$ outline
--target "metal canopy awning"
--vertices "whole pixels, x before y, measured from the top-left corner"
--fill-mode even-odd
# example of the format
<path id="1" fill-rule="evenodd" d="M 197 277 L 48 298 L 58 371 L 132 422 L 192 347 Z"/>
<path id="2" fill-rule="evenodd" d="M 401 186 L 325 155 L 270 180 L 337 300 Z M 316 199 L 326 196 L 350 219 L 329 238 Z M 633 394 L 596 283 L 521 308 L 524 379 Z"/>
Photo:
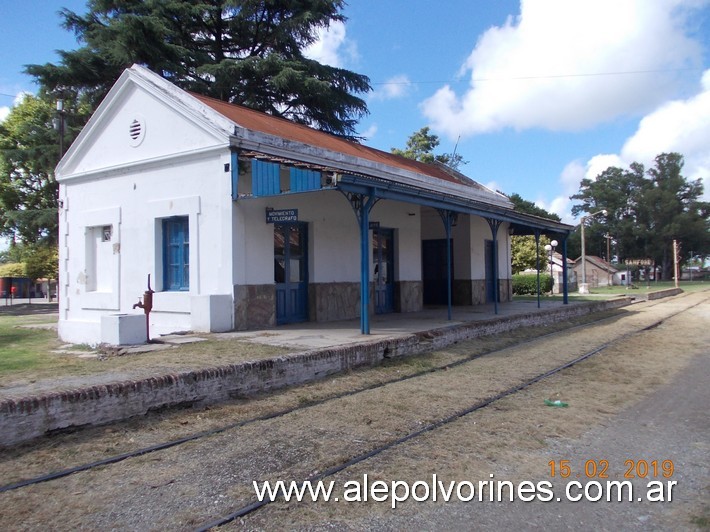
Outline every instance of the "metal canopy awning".
<path id="1" fill-rule="evenodd" d="M 514 234 L 526 234 L 531 235 L 538 231 L 545 234 L 552 234 L 566 237 L 574 228 L 570 225 L 539 217 L 518 212 L 464 197 L 438 193 L 382 179 L 345 174 L 338 179 L 336 188 L 348 192 L 369 194 L 373 191 L 377 198 L 394 200 L 448 210 L 460 213 L 471 214 L 487 219 L 493 219 L 511 224 Z"/>
<path id="2" fill-rule="evenodd" d="M 494 270 L 494 312 L 498 314 L 498 264 L 497 233 L 502 223 L 508 223 L 511 235 L 535 235 L 537 243 L 541 234 L 553 236 L 562 240 L 563 262 L 564 304 L 568 303 L 566 247 L 567 239 L 574 228 L 567 224 L 524 213 L 469 197 L 436 191 L 388 179 L 355 173 L 326 164 L 316 164 L 251 150 L 240 153 L 249 158 L 260 158 L 287 165 L 302 166 L 334 174 L 333 184 L 327 190 L 339 190 L 346 196 L 356 215 L 360 231 L 361 267 L 361 334 L 370 334 L 369 319 L 369 212 L 379 200 L 390 200 L 430 207 L 438 211 L 444 224 L 447 242 L 450 238 L 452 223 L 458 214 L 477 215 L 487 221 L 492 232 Z M 452 317 L 451 272 L 451 249 L 447 245 L 448 299 L 448 318 Z M 233 152 L 232 167 L 235 193 L 237 178 L 237 153 Z M 538 294 L 539 290 L 539 274 L 538 270 Z"/>
<path id="3" fill-rule="evenodd" d="M 487 204 L 468 198 L 435 192 L 399 183 L 377 178 L 347 174 L 339 177 L 335 187 L 345 194 L 353 207 L 359 223 L 361 235 L 361 334 L 369 334 L 369 248 L 367 244 L 369 212 L 374 204 L 381 199 L 398 201 L 431 207 L 438 210 L 444 223 L 447 244 L 451 237 L 452 220 L 459 214 L 475 215 L 485 219 L 491 228 L 493 245 L 494 275 L 494 313 L 498 314 L 498 264 L 497 233 L 502 223 L 510 223 L 511 234 L 535 235 L 538 243 L 540 234 L 547 234 L 556 236 L 562 240 L 563 254 L 563 284 L 564 304 L 568 303 L 566 256 L 566 241 L 573 227 L 556 221 L 517 212 L 494 205 Z M 451 271 L 451 248 L 447 245 L 447 278 L 448 319 L 452 317 Z M 538 296 L 539 294 L 539 267 L 538 269 Z"/>

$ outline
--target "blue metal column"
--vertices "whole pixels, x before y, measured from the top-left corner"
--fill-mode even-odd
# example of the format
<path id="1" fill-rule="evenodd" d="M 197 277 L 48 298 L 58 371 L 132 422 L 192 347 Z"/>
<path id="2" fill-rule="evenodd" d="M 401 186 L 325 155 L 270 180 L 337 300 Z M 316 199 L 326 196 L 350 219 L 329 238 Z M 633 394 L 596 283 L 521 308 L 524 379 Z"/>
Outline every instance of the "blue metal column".
<path id="1" fill-rule="evenodd" d="M 439 209 L 438 211 L 441 217 L 445 227 L 446 241 L 447 265 L 447 319 L 452 321 L 452 288 L 451 267 L 452 263 L 451 242 L 451 231 L 453 223 L 457 217 L 457 213 L 449 210 Z"/>
<path id="2" fill-rule="evenodd" d="M 494 219 L 488 218 L 487 221 L 491 229 L 492 235 L 494 282 L 494 311 L 497 316 L 498 313 L 499 285 L 498 258 L 498 247 L 497 236 L 498 230 L 502 222 Z"/>
<path id="3" fill-rule="evenodd" d="M 349 193 L 343 192 L 349 201 L 356 215 L 359 224 L 360 232 L 361 268 L 361 310 L 360 314 L 361 334 L 370 334 L 369 311 L 369 291 L 370 277 L 369 272 L 370 268 L 369 251 L 369 212 L 378 200 L 374 189 L 370 189 L 370 195 L 366 196 L 363 194 Z"/>
<path id="4" fill-rule="evenodd" d="M 563 237 L 562 242 L 562 246 L 563 250 L 562 255 L 563 281 L 563 304 L 569 304 L 568 285 L 568 276 L 567 253 L 567 240 L 569 233 Z"/>
<path id="5" fill-rule="evenodd" d="M 534 237 L 535 235 L 536 249 L 536 261 L 537 283 L 537 306 L 539 309 L 541 305 L 540 302 L 540 266 L 539 247 L 540 231 L 535 229 Z"/>

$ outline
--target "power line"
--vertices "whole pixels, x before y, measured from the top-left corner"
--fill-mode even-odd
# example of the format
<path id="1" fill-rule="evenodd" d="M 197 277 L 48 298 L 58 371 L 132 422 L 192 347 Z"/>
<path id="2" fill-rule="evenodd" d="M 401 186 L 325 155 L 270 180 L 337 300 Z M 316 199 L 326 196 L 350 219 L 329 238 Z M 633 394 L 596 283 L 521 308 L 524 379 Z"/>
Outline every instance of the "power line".
<path id="1" fill-rule="evenodd" d="M 666 69 L 648 70 L 620 71 L 589 73 L 563 74 L 536 75 L 522 76 L 495 77 L 473 78 L 466 78 L 442 80 L 402 81 L 380 82 L 373 82 L 372 85 L 408 85 L 429 84 L 452 83 L 460 83 L 474 81 L 478 82 L 493 81 L 512 81 L 525 80 L 548 79 L 611 76 L 649 74 L 654 73 L 688 72 L 695 71 L 702 71 L 705 69 L 697 68 L 683 68 L 679 69 Z"/>

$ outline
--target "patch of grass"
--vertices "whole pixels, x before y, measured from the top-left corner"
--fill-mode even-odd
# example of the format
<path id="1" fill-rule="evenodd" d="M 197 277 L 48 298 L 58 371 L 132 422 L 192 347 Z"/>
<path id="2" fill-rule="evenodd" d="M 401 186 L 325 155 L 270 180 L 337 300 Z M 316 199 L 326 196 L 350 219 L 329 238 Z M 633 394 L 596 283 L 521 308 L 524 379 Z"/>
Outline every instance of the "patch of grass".
<path id="1" fill-rule="evenodd" d="M 701 529 L 710 529 L 710 506 L 705 506 L 702 511 L 703 515 L 699 516 L 692 516 L 691 521 L 690 519 L 691 524 Z"/>
<path id="2" fill-rule="evenodd" d="M 28 329 L 19 327 L 27 323 L 20 317 L 2 315 L 0 319 L 0 374 L 15 371 L 30 370 L 49 367 L 57 364 L 57 357 L 51 355 L 50 351 L 58 346 L 58 342 L 56 332 L 52 330 Z"/>
<path id="3" fill-rule="evenodd" d="M 601 299 L 610 299 L 621 295 L 635 296 L 676 287 L 674 281 L 662 281 L 660 282 L 651 282 L 649 287 L 645 282 L 634 284 L 635 288 L 628 288 L 625 286 L 619 286 L 590 288 L 590 295 L 581 295 L 577 292 L 569 292 L 570 301 L 598 301 Z M 696 292 L 710 289 L 710 283 L 701 281 L 681 281 L 678 286 L 685 292 Z M 562 301 L 563 297 L 561 294 L 550 295 L 548 294 L 541 294 L 541 301 Z M 538 296 L 534 295 L 520 296 L 516 295 L 513 301 L 536 301 Z"/>
<path id="4" fill-rule="evenodd" d="M 628 288 L 624 286 L 619 286 L 590 288 L 590 293 L 594 294 L 611 295 L 627 295 L 643 294 L 671 288 L 675 288 L 675 281 L 667 281 L 653 282 L 653 281 L 648 284 L 646 282 L 634 283 L 634 288 Z M 706 283 L 702 281 L 680 281 L 679 286 L 683 291 L 690 292 L 701 291 L 710 288 L 710 283 Z"/>
<path id="5" fill-rule="evenodd" d="M 57 315 L 53 312 L 39 312 L 34 305 L 17 306 L 0 309 L 0 385 L 16 384 L 60 377 L 125 372 L 138 375 L 158 370 L 180 370 L 203 366 L 212 366 L 266 358 L 285 354 L 289 351 L 283 348 L 251 343 L 239 340 L 211 340 L 184 345 L 161 351 L 145 353 L 122 357 L 113 357 L 103 360 L 79 358 L 73 354 L 65 354 L 53 352 L 63 345 L 54 329 L 29 329 L 27 325 L 35 325 L 56 323 Z M 83 344 L 70 347 L 72 351 L 92 351 L 90 346 Z"/>

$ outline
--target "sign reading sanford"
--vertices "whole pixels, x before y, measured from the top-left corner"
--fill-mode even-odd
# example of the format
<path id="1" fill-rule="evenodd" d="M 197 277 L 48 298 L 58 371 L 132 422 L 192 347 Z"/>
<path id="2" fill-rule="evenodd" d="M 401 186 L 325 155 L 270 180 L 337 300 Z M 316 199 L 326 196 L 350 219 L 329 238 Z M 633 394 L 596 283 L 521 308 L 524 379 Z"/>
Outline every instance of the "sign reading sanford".
<path id="1" fill-rule="evenodd" d="M 266 223 L 275 223 L 298 222 L 298 209 L 282 209 L 278 210 L 268 209 L 266 211 Z"/>
<path id="2" fill-rule="evenodd" d="M 626 259 L 624 263 L 628 266 L 652 266 L 653 264 L 653 260 L 651 259 Z"/>

